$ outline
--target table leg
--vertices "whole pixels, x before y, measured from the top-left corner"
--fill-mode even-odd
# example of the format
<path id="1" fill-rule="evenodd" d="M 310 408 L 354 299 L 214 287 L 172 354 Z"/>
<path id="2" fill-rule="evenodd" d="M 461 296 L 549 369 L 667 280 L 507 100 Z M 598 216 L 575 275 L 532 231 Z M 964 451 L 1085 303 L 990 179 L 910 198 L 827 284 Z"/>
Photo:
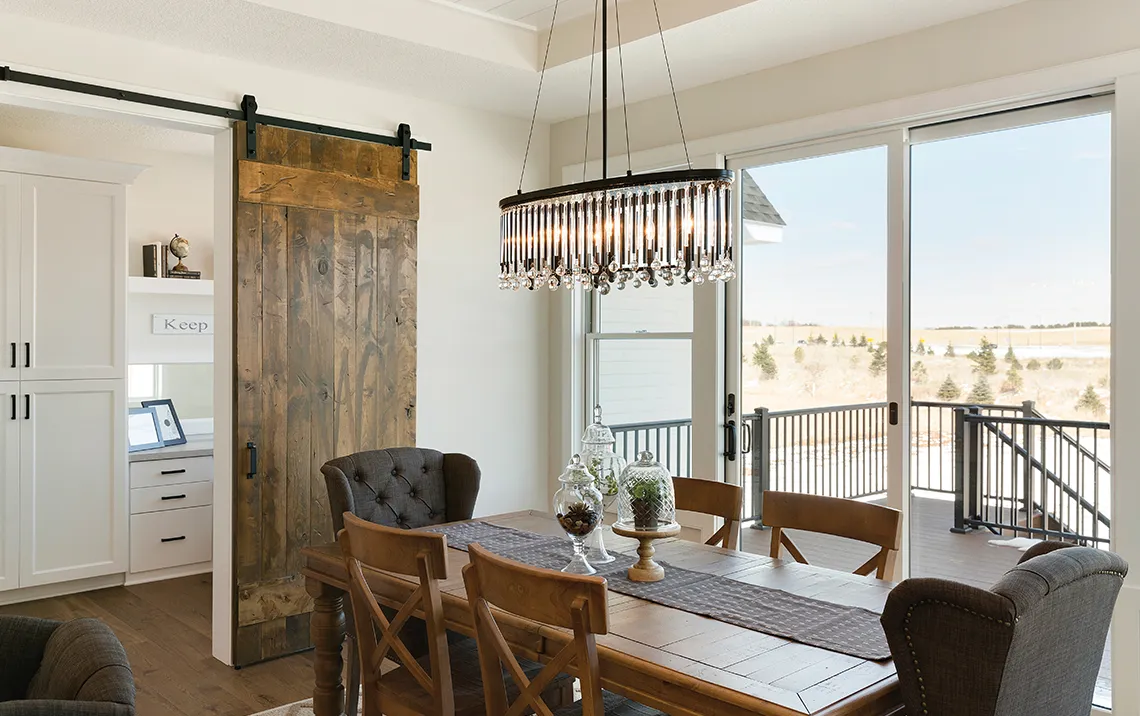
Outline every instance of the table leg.
<path id="1" fill-rule="evenodd" d="M 314 611 L 311 618 L 311 636 L 315 647 L 314 664 L 315 684 L 313 694 L 314 716 L 343 716 L 345 690 L 342 680 L 342 647 L 345 637 L 345 619 L 343 611 L 344 591 L 307 577 L 306 586 L 308 594 L 314 598 Z"/>

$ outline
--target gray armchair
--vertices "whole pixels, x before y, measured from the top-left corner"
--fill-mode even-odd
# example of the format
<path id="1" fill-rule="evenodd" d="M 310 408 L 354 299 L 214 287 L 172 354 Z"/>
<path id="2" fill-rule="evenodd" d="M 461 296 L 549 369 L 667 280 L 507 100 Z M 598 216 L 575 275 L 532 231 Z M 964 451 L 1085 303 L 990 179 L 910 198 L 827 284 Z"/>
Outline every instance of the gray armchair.
<path id="1" fill-rule="evenodd" d="M 898 673 L 906 712 L 917 716 L 1086 716 L 1090 711 L 1095 685 L 1115 602 L 1127 571 L 1127 564 L 1115 553 L 1056 542 L 1045 542 L 1034 547 L 990 591 L 940 579 L 918 578 L 903 581 L 890 593 L 881 619 Z"/>
<path id="2" fill-rule="evenodd" d="M 328 493 L 334 528 L 338 532 L 344 528 L 343 513 L 348 512 L 376 524 L 411 529 L 472 518 L 479 489 L 481 472 L 475 460 L 463 454 L 446 454 L 433 450 L 411 446 L 362 452 L 331 460 L 322 467 Z M 352 609 L 345 608 L 345 615 L 349 646 L 348 659 L 347 713 L 355 713 L 360 686 L 360 664 L 353 637 L 355 633 Z M 401 638 L 415 657 L 428 653 L 426 630 L 422 622 L 412 619 L 403 628 Z M 395 615 L 387 609 L 389 619 Z"/>
<path id="3" fill-rule="evenodd" d="M 18 616 L 0 616 L 0 716 L 135 716 L 135 685 L 125 650 L 110 628 L 97 619 L 78 619 L 66 622 Z"/>

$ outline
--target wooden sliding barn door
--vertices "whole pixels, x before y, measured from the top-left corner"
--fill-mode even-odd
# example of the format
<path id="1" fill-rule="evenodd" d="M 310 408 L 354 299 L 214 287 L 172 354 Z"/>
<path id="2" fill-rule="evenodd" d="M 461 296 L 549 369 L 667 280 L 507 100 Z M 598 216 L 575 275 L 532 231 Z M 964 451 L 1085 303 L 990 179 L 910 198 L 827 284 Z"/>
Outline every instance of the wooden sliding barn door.
<path id="1" fill-rule="evenodd" d="M 234 547 L 236 582 L 235 665 L 244 665 L 310 647 L 311 601 L 304 588 L 300 548 L 334 541 L 327 494 L 320 468 L 328 459 L 362 450 L 415 444 L 416 332 L 416 238 L 419 196 L 414 153 L 410 181 L 402 180 L 402 155 L 397 148 L 271 127 L 258 127 L 257 160 L 246 160 L 244 124 L 236 128 L 235 307 L 235 496 Z"/>

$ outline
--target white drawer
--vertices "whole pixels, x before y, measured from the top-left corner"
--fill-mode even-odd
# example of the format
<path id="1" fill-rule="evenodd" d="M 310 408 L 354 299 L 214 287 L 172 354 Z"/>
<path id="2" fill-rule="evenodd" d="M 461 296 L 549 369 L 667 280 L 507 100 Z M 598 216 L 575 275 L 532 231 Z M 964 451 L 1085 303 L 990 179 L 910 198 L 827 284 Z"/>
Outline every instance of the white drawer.
<path id="1" fill-rule="evenodd" d="M 131 514 L 138 514 L 204 506 L 212 504 L 213 482 L 193 482 L 195 483 L 178 484 L 162 487 L 135 488 L 131 490 Z"/>
<path id="2" fill-rule="evenodd" d="M 131 488 L 151 487 L 185 483 L 212 481 L 213 458 L 209 456 L 204 457 L 176 458 L 130 463 Z"/>
<path id="3" fill-rule="evenodd" d="M 212 506 L 204 506 L 177 510 L 131 515 L 131 572 L 136 573 L 151 570 L 208 561 L 212 559 Z"/>

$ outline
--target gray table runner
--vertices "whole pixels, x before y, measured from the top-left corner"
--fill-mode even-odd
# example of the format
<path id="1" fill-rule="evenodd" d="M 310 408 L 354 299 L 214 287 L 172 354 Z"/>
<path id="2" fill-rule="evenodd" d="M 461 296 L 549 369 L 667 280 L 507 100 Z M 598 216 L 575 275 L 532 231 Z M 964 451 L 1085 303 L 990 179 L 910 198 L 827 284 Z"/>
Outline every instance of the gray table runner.
<path id="1" fill-rule="evenodd" d="M 862 608 L 834 604 L 728 578 L 679 568 L 658 559 L 666 568 L 665 580 L 654 583 L 638 583 L 627 579 L 626 570 L 637 561 L 634 557 L 610 550 L 617 559 L 608 565 L 595 565 L 599 575 L 606 578 L 610 590 L 767 634 L 865 659 L 876 660 L 890 659 L 890 652 L 880 622 L 880 615 Z M 447 535 L 449 546 L 466 551 L 468 544 L 477 543 L 495 554 L 534 566 L 557 570 L 565 566 L 572 555 L 568 539 L 536 534 L 482 522 L 469 522 L 429 529 Z"/>

